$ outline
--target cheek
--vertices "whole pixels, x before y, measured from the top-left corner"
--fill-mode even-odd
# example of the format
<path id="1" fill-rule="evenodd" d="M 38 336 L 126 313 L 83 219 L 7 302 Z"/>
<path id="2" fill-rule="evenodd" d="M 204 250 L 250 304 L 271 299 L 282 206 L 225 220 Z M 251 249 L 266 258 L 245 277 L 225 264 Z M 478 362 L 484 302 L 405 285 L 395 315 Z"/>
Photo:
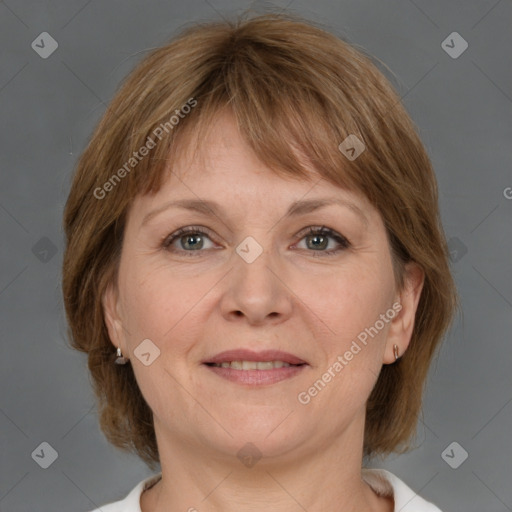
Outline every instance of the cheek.
<path id="1" fill-rule="evenodd" d="M 193 339 L 194 330 L 198 330 L 201 324 L 197 317 L 201 310 L 201 306 L 205 299 L 205 295 L 214 285 L 216 281 L 210 277 L 192 278 L 184 274 L 171 273 L 163 267 L 146 270 L 133 267 L 127 269 L 125 276 L 125 287 L 123 291 L 125 299 L 125 318 L 132 348 L 142 340 L 148 338 L 152 340 L 162 349 L 172 347 L 173 352 L 185 350 L 187 339 Z"/>
<path id="2" fill-rule="evenodd" d="M 184 382 L 189 376 L 186 366 L 189 352 L 194 348 L 194 340 L 200 339 L 201 334 L 200 330 L 204 322 L 199 317 L 204 314 L 203 302 L 205 293 L 214 285 L 213 281 L 208 287 L 204 286 L 209 279 L 192 279 L 173 275 L 161 268 L 146 271 L 132 267 L 126 269 L 124 284 L 124 316 L 127 323 L 127 333 L 134 372 L 140 390 L 153 411 L 168 424 L 178 428 L 177 420 L 169 407 L 169 403 L 193 416 L 194 403 L 176 382 Z M 146 366 L 137 360 L 136 350 L 144 339 L 150 339 L 160 351 L 158 356 L 150 365 Z"/>
<path id="3" fill-rule="evenodd" d="M 306 394 L 312 401 L 312 411 L 335 410 L 342 405 L 344 411 L 339 413 L 351 417 L 364 406 L 374 386 L 381 368 L 387 332 L 390 323 L 382 322 L 380 315 L 385 314 L 391 306 L 393 284 L 392 277 L 388 276 L 383 267 L 376 265 L 371 272 L 367 266 L 358 269 L 352 268 L 325 279 L 326 291 L 322 293 L 318 291 L 318 286 L 309 286 L 302 288 L 312 298 L 307 304 L 315 314 L 315 331 L 325 357 L 316 369 L 308 387 L 301 390 L 303 399 Z M 317 284 L 323 284 L 321 279 Z"/>
<path id="4" fill-rule="evenodd" d="M 391 271 L 385 264 L 376 262 L 371 265 L 354 265 L 339 269 L 329 275 L 317 276 L 313 279 L 303 280 L 300 295 L 318 320 L 317 325 L 324 324 L 325 342 L 333 349 L 342 349 L 354 339 L 366 328 L 370 328 L 391 305 L 393 286 Z"/>

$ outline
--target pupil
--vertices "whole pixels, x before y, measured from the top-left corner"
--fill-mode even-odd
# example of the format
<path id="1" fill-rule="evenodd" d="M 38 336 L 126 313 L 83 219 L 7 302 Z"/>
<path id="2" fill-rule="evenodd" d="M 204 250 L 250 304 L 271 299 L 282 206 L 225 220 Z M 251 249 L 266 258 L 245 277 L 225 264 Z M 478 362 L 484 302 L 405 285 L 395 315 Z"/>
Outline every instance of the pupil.
<path id="1" fill-rule="evenodd" d="M 314 235 L 313 239 L 311 240 L 315 240 L 318 241 L 319 239 L 323 240 L 324 243 L 318 244 L 314 243 L 314 247 L 319 248 L 325 248 L 325 245 L 326 237 L 325 237 L 321 235 Z"/>
<path id="2" fill-rule="evenodd" d="M 189 248 L 195 248 L 199 245 L 201 245 L 201 237 L 197 235 L 187 235 L 185 238 L 186 242 L 186 246 L 188 245 Z M 189 241 L 195 239 L 200 241 L 197 243 L 192 242 L 192 244 L 189 244 Z"/>

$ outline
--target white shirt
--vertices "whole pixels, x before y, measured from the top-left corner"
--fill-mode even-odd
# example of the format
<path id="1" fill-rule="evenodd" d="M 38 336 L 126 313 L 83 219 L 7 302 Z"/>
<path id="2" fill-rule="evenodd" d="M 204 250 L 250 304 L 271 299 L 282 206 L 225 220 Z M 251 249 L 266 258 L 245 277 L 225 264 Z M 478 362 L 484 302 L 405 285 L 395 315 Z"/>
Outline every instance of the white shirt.
<path id="1" fill-rule="evenodd" d="M 362 468 L 362 477 L 368 484 L 378 495 L 387 497 L 392 496 L 395 503 L 394 512 L 441 512 L 441 510 L 433 504 L 425 500 L 418 495 L 401 480 L 392 473 L 383 469 L 374 469 Z M 122 500 L 102 506 L 102 507 L 91 512 L 141 512 L 140 503 L 140 498 L 143 490 L 152 486 L 161 478 L 161 473 L 150 477 L 142 481 L 134 487 L 130 493 Z"/>

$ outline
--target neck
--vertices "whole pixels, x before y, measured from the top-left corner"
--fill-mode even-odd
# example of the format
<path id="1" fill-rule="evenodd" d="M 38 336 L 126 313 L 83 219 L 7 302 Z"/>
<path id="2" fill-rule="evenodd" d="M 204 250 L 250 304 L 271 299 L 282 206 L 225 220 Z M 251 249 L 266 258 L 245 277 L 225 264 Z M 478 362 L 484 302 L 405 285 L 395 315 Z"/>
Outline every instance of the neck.
<path id="1" fill-rule="evenodd" d="M 209 452 L 207 447 L 193 447 L 182 442 L 168 442 L 163 446 L 159 441 L 159 450 L 161 455 L 162 479 L 141 496 L 141 512 L 187 511 L 192 512 L 252 512 L 270 509 L 274 512 L 295 512 L 301 509 L 310 512 L 359 512 L 363 510 L 369 512 L 393 512 L 393 499 L 378 497 L 361 477 L 362 443 L 359 450 L 345 449 L 347 445 L 327 443 L 319 448 L 317 439 L 313 449 L 296 448 L 292 453 L 280 455 L 278 464 L 276 458 L 262 457 L 253 467 L 245 467 L 236 456 L 222 456 Z"/>

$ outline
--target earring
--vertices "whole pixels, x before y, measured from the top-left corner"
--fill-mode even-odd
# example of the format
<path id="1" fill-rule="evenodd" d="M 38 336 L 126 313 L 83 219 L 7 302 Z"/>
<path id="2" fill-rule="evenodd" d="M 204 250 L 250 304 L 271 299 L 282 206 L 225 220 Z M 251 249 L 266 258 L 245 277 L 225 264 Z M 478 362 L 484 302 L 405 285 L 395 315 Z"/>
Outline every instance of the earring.
<path id="1" fill-rule="evenodd" d="M 129 359 L 123 356 L 120 348 L 118 346 L 116 354 L 115 364 L 122 365 L 124 365 L 128 363 L 129 361 Z"/>
<path id="2" fill-rule="evenodd" d="M 394 352 L 395 362 L 398 360 L 399 356 L 399 348 L 395 343 L 393 347 Z"/>

